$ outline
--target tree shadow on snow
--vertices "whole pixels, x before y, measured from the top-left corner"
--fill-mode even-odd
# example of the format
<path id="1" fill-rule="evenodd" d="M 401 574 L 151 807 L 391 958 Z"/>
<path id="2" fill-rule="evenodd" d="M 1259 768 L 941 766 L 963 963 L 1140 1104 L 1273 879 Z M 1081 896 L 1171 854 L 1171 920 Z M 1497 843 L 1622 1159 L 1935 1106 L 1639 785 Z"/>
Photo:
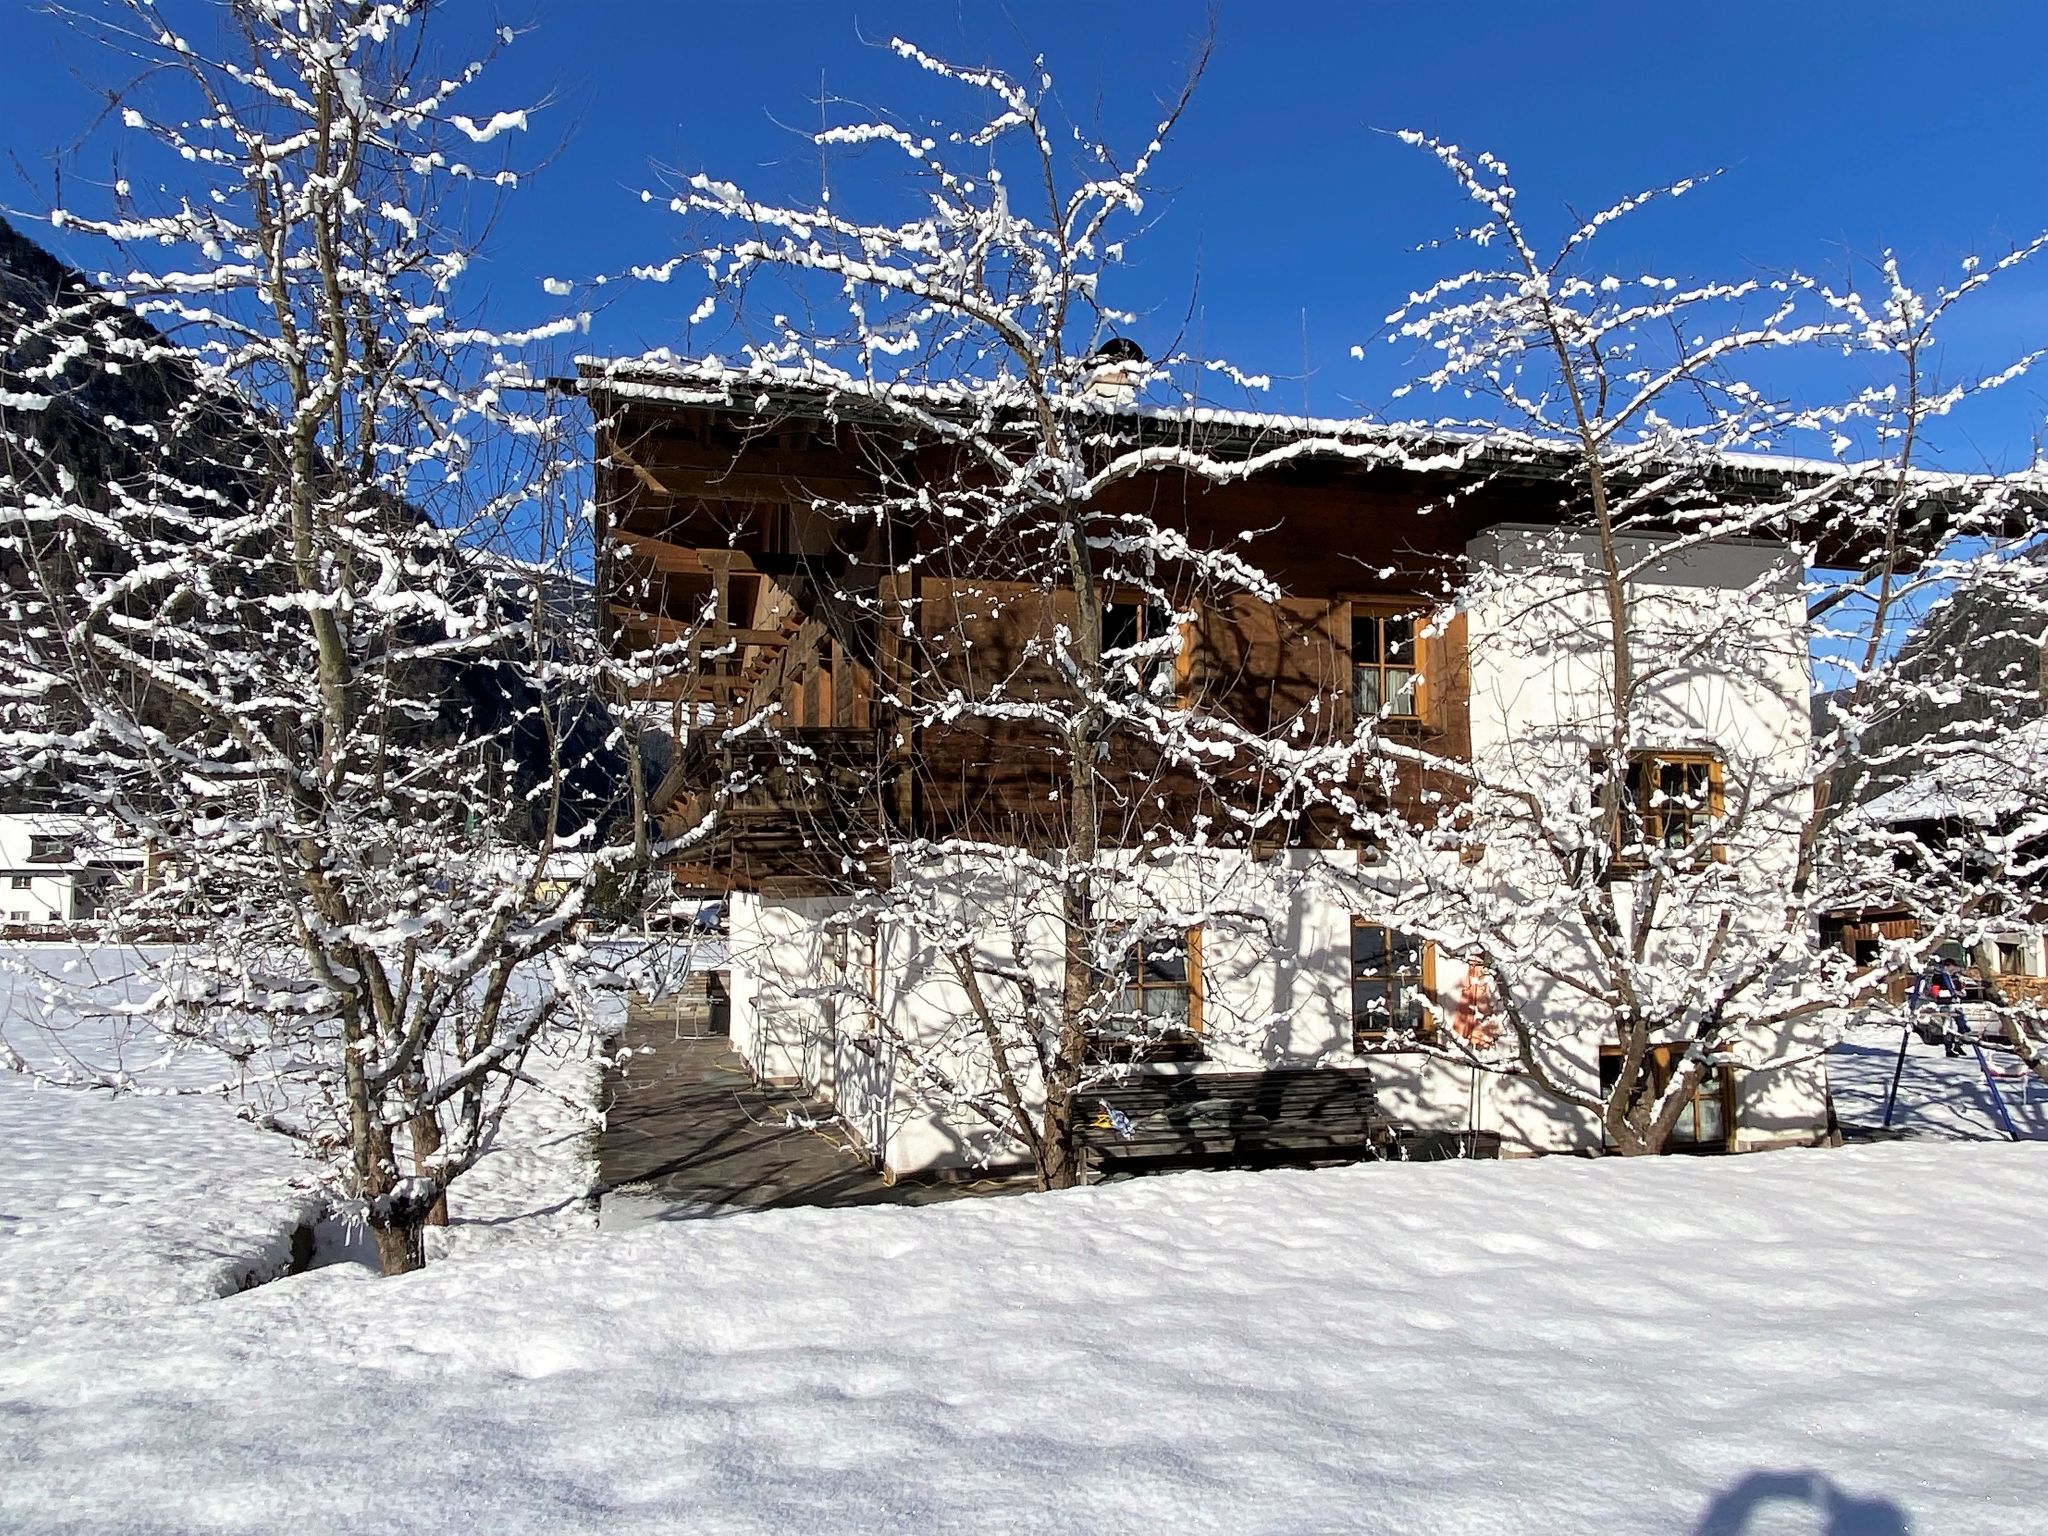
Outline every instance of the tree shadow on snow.
<path id="1" fill-rule="evenodd" d="M 1825 1523 L 1818 1528 L 1822 1536 L 1913 1536 L 1905 1510 L 1888 1499 L 1859 1497 L 1848 1494 L 1823 1475 L 1813 1471 L 1757 1471 L 1715 1497 L 1690 1536 L 1743 1536 L 1757 1512 L 1770 1505 L 1782 1503 L 1805 1507 L 1824 1517 Z"/>

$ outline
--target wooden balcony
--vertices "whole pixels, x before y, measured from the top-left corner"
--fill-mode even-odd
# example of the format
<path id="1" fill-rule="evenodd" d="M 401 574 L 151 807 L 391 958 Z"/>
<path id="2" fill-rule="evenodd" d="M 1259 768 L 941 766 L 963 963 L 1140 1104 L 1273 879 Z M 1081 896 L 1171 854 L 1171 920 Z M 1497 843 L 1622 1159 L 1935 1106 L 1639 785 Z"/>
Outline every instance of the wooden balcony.
<path id="1" fill-rule="evenodd" d="M 825 893 L 846 884 L 845 857 L 857 857 L 877 842 L 882 829 L 888 766 L 879 732 L 863 727 L 807 726 L 724 741 L 722 733 L 702 732 L 683 749 L 649 802 L 658 837 L 666 841 L 706 834 L 674 856 L 677 876 L 691 884 L 724 889 L 761 889 L 765 884 L 784 894 Z"/>

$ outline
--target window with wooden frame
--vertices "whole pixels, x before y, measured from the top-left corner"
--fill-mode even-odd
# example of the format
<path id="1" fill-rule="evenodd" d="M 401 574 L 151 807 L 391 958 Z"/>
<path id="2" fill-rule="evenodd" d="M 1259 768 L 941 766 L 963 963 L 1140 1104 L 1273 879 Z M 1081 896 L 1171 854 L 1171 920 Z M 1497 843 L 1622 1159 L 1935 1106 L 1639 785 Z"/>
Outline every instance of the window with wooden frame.
<path id="1" fill-rule="evenodd" d="M 1112 682 L 1127 675 L 1125 668 L 1134 669 L 1140 689 L 1148 695 L 1159 694 L 1158 679 L 1172 678 L 1177 689 L 1184 659 L 1185 640 L 1169 607 L 1156 597 L 1147 596 L 1139 599 L 1117 598 L 1103 604 L 1101 645 Z M 1133 658 L 1127 654 L 1135 648 L 1171 635 L 1177 642 L 1173 653 L 1151 652 Z"/>
<path id="2" fill-rule="evenodd" d="M 1619 847 L 1661 848 L 1675 852 L 1697 847 L 1702 859 L 1719 860 L 1725 856 L 1722 846 L 1701 844 L 1722 815 L 1723 781 L 1721 761 L 1710 752 L 1655 752 L 1634 753 L 1629 761 L 1623 795 L 1622 824 L 1619 830 Z"/>
<path id="3" fill-rule="evenodd" d="M 1667 1150 L 1710 1151 L 1734 1151 L 1735 1103 L 1733 1072 L 1727 1065 L 1709 1067 L 1696 1084 L 1666 1143 Z M 1685 1044 L 1650 1045 L 1642 1061 L 1643 1091 L 1654 1101 L 1663 1095 L 1683 1061 Z M 1624 1051 L 1617 1044 L 1601 1046 L 1600 1076 L 1602 1096 L 1610 1095 L 1620 1079 Z"/>
<path id="4" fill-rule="evenodd" d="M 1351 700 L 1355 719 L 1386 718 L 1405 721 L 1420 718 L 1424 711 L 1425 681 L 1420 662 L 1419 633 L 1425 623 L 1424 615 L 1413 607 L 1356 600 L 1350 604 Z"/>
<path id="5" fill-rule="evenodd" d="M 1355 1053 L 1386 1049 L 1430 1037 L 1434 1026 L 1427 1002 L 1434 983 L 1433 947 L 1411 935 L 1381 923 L 1354 918 L 1350 936 L 1350 977 L 1353 1042 Z"/>
<path id="6" fill-rule="evenodd" d="M 1142 936 L 1128 926 L 1111 931 L 1111 949 L 1123 951 L 1122 987 L 1109 1014 L 1090 1038 L 1090 1058 L 1099 1061 L 1178 1060 L 1201 1059 L 1202 1003 L 1199 930 L 1150 932 Z"/>

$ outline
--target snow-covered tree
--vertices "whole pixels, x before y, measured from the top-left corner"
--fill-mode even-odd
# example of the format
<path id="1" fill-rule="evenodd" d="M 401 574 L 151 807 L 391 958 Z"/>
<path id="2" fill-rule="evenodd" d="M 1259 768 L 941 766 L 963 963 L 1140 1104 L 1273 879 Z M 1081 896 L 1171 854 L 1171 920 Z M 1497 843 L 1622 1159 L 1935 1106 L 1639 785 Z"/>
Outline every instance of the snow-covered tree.
<path id="1" fill-rule="evenodd" d="M 1507 464 L 1537 465 L 1557 488 L 1556 527 L 1517 531 L 1455 580 L 1446 607 L 1479 616 L 1495 661 L 1541 699 L 1541 730 L 1511 729 L 1456 762 L 1384 742 L 1389 771 L 1430 770 L 1454 788 L 1435 818 L 1365 817 L 1387 858 L 1360 882 L 1394 905 L 1401 924 L 1465 963 L 1471 977 L 1421 1048 L 1534 1082 L 1569 1111 L 1598 1116 L 1610 1145 L 1627 1154 L 1660 1151 L 1707 1073 L 1782 1059 L 1793 1024 L 1815 1040 L 1986 906 L 2013 909 L 1982 887 L 1980 866 L 1959 887 L 1902 889 L 1901 835 L 1864 814 L 1861 788 L 1883 761 L 1872 722 L 1957 685 L 1969 658 L 1937 675 L 1893 663 L 1917 594 L 2009 578 L 2032 535 L 2020 516 L 2029 477 L 1938 475 L 1923 468 L 1929 428 L 1970 397 L 2020 376 L 2039 354 L 1964 387 L 1932 388 L 1935 328 L 1957 301 L 2040 247 L 2038 240 L 1926 300 L 1885 260 L 1879 297 L 1794 272 L 1709 281 L 1601 267 L 1615 221 L 1695 188 L 1691 181 L 1642 193 L 1573 223 L 1548 247 L 1530 230 L 1503 162 L 1418 135 L 1403 136 L 1436 157 L 1477 212 L 1450 249 L 1477 249 L 1482 263 L 1426 287 L 1388 318 L 1391 335 L 1433 352 L 1421 391 L 1480 402 L 1433 426 L 1475 433 Z M 1828 915 L 1900 905 L 1922 909 L 1928 931 L 1860 961 L 1815 942 Z M 1808 748 L 1810 651 L 1843 675 L 1828 727 Z M 1589 1076 L 1589 1036 L 1613 1048 L 1609 1072 Z M 1942 750 L 1923 740 L 1892 745 L 1889 762 Z M 1719 564 L 1740 578 L 1699 581 L 1687 571 Z M 1742 678 L 1722 695 L 1701 678 Z M 1747 700 L 1739 718 L 1715 698 Z"/>
<path id="2" fill-rule="evenodd" d="M 602 847 L 623 772 L 595 686 L 576 424 L 530 386 L 526 350 L 572 321 L 509 335 L 474 322 L 461 285 L 496 204 L 520 179 L 505 154 L 528 114 L 475 105 L 486 61 L 512 34 L 490 33 L 472 54 L 427 0 L 188 4 L 117 0 L 78 22 L 137 73 L 111 96 L 125 146 L 104 207 L 55 211 L 54 225 L 118 256 L 96 287 L 71 278 L 10 317 L 0 434 L 9 645 L 0 666 L 5 775 L 95 811 L 148 853 L 149 878 L 109 914 L 111 936 L 164 942 L 149 1014 L 172 1039 L 233 1057 L 254 1117 L 312 1143 L 373 1233 L 387 1273 L 422 1262 L 422 1225 L 445 1218 L 445 1191 L 485 1153 L 537 1055 L 578 1049 L 600 1008 L 600 976 L 577 933 L 590 893 L 634 852 Z"/>
<path id="3" fill-rule="evenodd" d="M 872 1022 L 929 1107 L 978 1114 L 1000 1147 L 1023 1150 L 1047 1187 L 1074 1181 L 1070 1130 L 1089 1086 L 1191 1045 L 1190 931 L 1233 931 L 1270 946 L 1263 914 L 1286 911 L 1286 892 L 1245 893 L 1253 841 L 1273 842 L 1346 771 L 1348 749 L 1307 706 L 1256 728 L 1208 705 L 1186 662 L 1207 612 L 1281 596 L 1230 531 L 1210 541 L 1135 488 L 1171 475 L 1208 486 L 1252 477 L 1307 454 L 1369 451 L 1296 433 L 1204 433 L 1193 411 L 1205 389 L 1263 385 L 1167 344 L 1149 358 L 1126 334 L 1141 322 L 1108 293 L 1147 217 L 1147 181 L 1193 90 L 1200 62 L 1134 155 L 1124 156 L 1066 120 L 1042 60 L 1025 76 L 953 65 L 898 40 L 894 52 L 970 102 L 965 119 L 925 123 L 878 112 L 816 134 L 826 183 L 811 201 L 772 201 L 705 174 L 675 189 L 676 212 L 732 230 L 696 255 L 715 283 L 700 322 L 728 305 L 744 346 L 740 358 L 698 366 L 698 383 L 763 417 L 788 412 L 861 434 L 876 493 L 814 502 L 883 573 L 855 616 L 877 635 L 885 738 L 924 743 L 913 762 L 885 764 L 862 825 L 819 848 L 822 878 L 844 894 L 832 956 L 808 991 Z M 878 943 L 931 990 L 940 1028 L 898 1029 L 855 956 Z M 754 718 L 727 733 L 728 744 L 778 721 Z M 781 733 L 785 752 L 804 753 L 801 731 Z"/>

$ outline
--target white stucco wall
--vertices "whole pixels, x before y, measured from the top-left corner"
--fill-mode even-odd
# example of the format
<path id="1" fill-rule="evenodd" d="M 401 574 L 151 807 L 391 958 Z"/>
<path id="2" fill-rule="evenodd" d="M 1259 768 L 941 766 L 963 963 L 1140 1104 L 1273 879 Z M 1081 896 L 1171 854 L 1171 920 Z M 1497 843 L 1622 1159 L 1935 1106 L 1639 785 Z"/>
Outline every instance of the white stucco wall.
<path id="1" fill-rule="evenodd" d="M 1725 917 L 1731 966 L 1781 941 L 1783 894 L 1797 864 L 1801 826 L 1810 802 L 1810 683 L 1801 571 L 1792 550 L 1766 541 L 1734 540 L 1675 551 L 1667 542 L 1632 536 L 1621 541 L 1621 558 L 1637 573 L 1628 593 L 1643 724 L 1632 750 L 1708 751 L 1721 761 L 1729 825 L 1712 881 L 1687 893 L 1687 911 L 1658 923 L 1648 973 L 1682 990 L 1690 953 Z M 1502 527 L 1475 539 L 1469 555 L 1496 575 L 1480 584 L 1467 610 L 1473 761 L 1495 781 L 1552 793 L 1581 779 L 1593 754 L 1605 748 L 1612 681 L 1606 602 L 1593 577 L 1594 549 L 1586 538 L 1561 541 L 1549 531 Z M 1826 1103 L 1817 1024 L 1759 1025 L 1742 1040 L 1742 1055 L 1759 1070 L 1737 1072 L 1739 1140 L 1747 1146 L 1811 1139 L 1826 1129 Z M 1600 975 L 1588 935 L 1546 908 L 1557 882 L 1531 840 L 1494 834 L 1485 849 L 1481 874 L 1496 889 L 1516 893 L 1505 909 L 1546 913 L 1529 941 L 1568 976 Z M 1518 999 L 1588 1082 L 1597 1071 L 1598 1028 L 1582 1022 L 1598 1012 L 1570 987 L 1532 979 Z M 1796 1000 L 1796 980 L 1779 992 L 1765 984 L 1749 996 L 1766 1010 Z M 1598 1147 L 1599 1128 L 1590 1122 L 1559 1130 L 1573 1146 Z M 1647 887 L 1616 888 L 1624 920 Z M 1690 1001 L 1681 990 L 1655 1004 L 1676 1011 Z M 1533 1108 L 1501 1103 L 1503 1116 L 1512 1121 Z M 1781 970 L 1798 971 L 1796 952 Z"/>
<path id="2" fill-rule="evenodd" d="M 1420 1130 L 1496 1130 L 1512 1152 L 1597 1150 L 1599 1122 L 1526 1081 L 1411 1052 L 1353 1055 L 1349 975 L 1352 904 L 1337 896 L 1331 865 L 1353 856 L 1295 851 L 1256 861 L 1239 853 L 1129 859 L 1127 886 L 1102 896 L 1105 914 L 1207 912 L 1200 941 L 1205 1061 L 1189 1071 L 1308 1066 L 1369 1071 L 1388 1114 Z M 874 931 L 875 962 L 836 967 L 825 935 L 834 902 L 738 897 L 732 904 L 734 1045 L 763 1078 L 804 1081 L 829 1099 L 894 1174 L 1019 1164 L 1024 1156 L 968 1106 L 998 1093 L 994 1061 L 957 972 L 906 923 L 883 920 Z M 1659 670 L 1640 747 L 1710 750 L 1723 760 L 1729 786 L 1803 784 L 1810 744 L 1803 601 L 1788 551 L 1765 543 L 1732 543 L 1661 560 L 1632 588 L 1633 620 Z M 1602 605 L 1584 578 L 1561 574 L 1528 533 L 1504 527 L 1477 540 L 1470 554 L 1497 574 L 1466 608 L 1473 758 L 1499 779 L 1540 785 L 1584 779 L 1607 687 Z M 1044 1010 L 1058 1006 L 1062 931 L 1052 895 L 1010 860 L 956 857 L 896 868 L 893 900 L 918 904 L 925 934 L 950 921 L 975 951 L 977 974 L 1015 969 L 1031 976 Z M 1801 1026 L 1778 1026 L 1745 1043 L 1758 1069 L 1737 1075 L 1739 1141 L 1748 1147 L 1814 1139 L 1827 1123 L 1817 1038 Z M 1772 790 L 1728 836 L 1726 901 L 1739 928 L 1748 904 L 1792 869 L 1803 803 Z M 1600 1026 L 1570 988 L 1533 986 L 1519 1000 L 1541 1018 L 1562 1070 L 1597 1083 Z M 1479 871 L 1532 913 L 1545 892 L 1510 835 L 1488 845 Z M 1544 918 L 1544 954 L 1565 970 L 1593 966 L 1587 938 L 1551 915 Z M 1012 1065 L 1032 1115 L 1043 1107 L 1034 1062 L 1020 1050 Z M 1435 979 L 1440 999 L 1460 990 L 1460 966 L 1440 958 Z M 995 988 L 993 1007 L 1021 1010 L 1022 992 Z"/>
<path id="3" fill-rule="evenodd" d="M 71 921 L 89 915 L 90 892 L 81 888 L 81 881 L 127 877 L 132 871 L 116 872 L 105 866 L 139 864 L 139 857 L 126 853 L 115 855 L 95 844 L 93 824 L 86 818 L 66 815 L 12 813 L 0 815 L 0 924 L 37 926 Z M 36 858 L 38 840 L 53 837 L 74 840 L 80 851 L 68 856 Z M 88 858 L 104 867 L 87 869 Z"/>

